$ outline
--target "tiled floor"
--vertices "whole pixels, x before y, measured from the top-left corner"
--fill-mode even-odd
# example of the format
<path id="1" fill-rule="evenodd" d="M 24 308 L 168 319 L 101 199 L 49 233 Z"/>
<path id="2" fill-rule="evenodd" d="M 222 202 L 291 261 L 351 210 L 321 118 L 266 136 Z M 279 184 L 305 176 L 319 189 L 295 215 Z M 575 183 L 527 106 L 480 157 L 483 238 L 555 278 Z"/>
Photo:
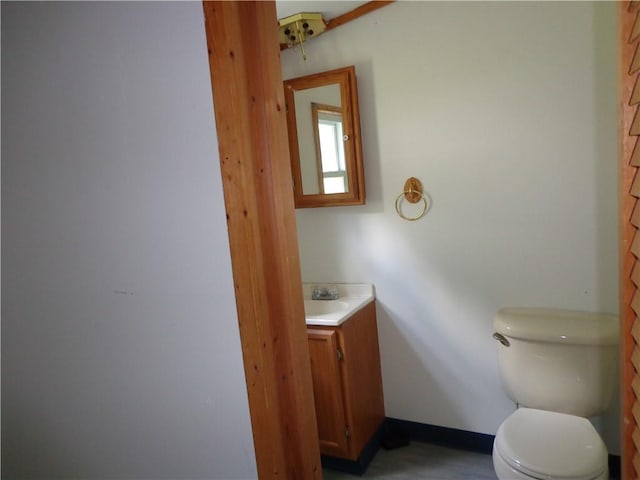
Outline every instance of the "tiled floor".
<path id="1" fill-rule="evenodd" d="M 482 480 L 487 479 L 496 480 L 491 455 L 482 454 L 447 448 L 419 442 L 412 442 L 409 446 L 388 450 L 380 449 L 369 466 L 362 478 L 366 480 L 371 479 L 396 480 L 411 480 L 423 479 L 436 480 Z M 353 480 L 359 478 L 351 475 L 325 469 L 323 473 L 324 480 Z"/>

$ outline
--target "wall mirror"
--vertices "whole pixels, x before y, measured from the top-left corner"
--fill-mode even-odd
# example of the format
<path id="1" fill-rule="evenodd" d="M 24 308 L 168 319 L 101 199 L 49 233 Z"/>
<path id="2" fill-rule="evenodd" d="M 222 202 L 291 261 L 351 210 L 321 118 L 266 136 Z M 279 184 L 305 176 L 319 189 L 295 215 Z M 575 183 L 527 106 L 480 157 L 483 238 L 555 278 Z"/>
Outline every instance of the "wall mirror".
<path id="1" fill-rule="evenodd" d="M 365 204 L 365 191 L 355 68 L 351 66 L 330 71 L 296 78 L 284 81 L 284 87 L 287 110 L 287 122 L 294 188 L 295 208 Z"/>

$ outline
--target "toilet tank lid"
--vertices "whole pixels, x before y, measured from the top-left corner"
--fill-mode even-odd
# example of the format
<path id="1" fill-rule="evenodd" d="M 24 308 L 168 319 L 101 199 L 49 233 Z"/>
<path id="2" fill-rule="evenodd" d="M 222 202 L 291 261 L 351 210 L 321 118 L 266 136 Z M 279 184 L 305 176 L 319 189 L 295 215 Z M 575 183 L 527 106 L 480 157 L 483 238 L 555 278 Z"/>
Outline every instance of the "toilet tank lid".
<path id="1" fill-rule="evenodd" d="M 499 333 L 507 337 L 530 340 L 571 344 L 596 345 L 611 345 L 619 343 L 619 322 L 617 316 L 609 314 L 556 309 L 510 307 L 500 309 L 496 314 L 494 320 L 494 329 Z"/>

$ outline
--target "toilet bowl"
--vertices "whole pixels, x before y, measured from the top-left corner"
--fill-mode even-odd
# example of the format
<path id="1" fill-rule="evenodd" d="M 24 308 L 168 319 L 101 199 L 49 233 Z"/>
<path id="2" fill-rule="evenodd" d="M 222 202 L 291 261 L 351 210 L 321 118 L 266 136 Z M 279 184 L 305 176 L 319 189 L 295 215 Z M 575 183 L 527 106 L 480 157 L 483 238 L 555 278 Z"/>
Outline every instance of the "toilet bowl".
<path id="1" fill-rule="evenodd" d="M 522 480 L 560 479 L 565 480 L 608 480 L 608 459 L 606 447 L 591 423 L 585 418 L 567 414 L 527 408 L 520 408 L 504 421 L 499 428 L 494 442 L 493 455 L 494 468 L 499 479 Z"/>

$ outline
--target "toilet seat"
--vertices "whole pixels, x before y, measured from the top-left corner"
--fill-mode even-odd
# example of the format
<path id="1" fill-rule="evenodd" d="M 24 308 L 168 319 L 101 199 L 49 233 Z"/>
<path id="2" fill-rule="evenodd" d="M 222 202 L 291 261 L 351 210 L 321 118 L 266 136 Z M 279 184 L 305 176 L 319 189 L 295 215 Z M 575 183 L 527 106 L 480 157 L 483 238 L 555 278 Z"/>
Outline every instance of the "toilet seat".
<path id="1" fill-rule="evenodd" d="M 497 432 L 494 447 L 502 460 L 510 467 L 534 479 L 590 480 L 602 477 L 607 469 L 607 452 L 604 443 L 589 421 L 584 418 L 566 414 L 526 408 L 520 408 L 502 423 Z"/>

